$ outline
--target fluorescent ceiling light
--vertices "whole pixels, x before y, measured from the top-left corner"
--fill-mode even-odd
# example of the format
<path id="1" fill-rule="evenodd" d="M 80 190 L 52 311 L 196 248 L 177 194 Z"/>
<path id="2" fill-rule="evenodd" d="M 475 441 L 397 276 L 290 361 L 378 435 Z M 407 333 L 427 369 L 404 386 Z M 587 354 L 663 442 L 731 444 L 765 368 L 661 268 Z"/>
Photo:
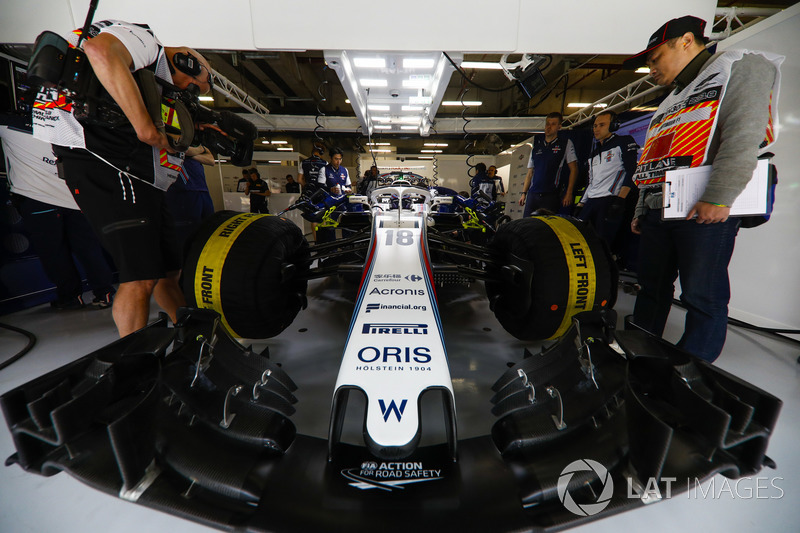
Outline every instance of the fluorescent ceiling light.
<path id="1" fill-rule="evenodd" d="M 423 108 L 421 106 L 403 105 L 401 108 L 402 111 L 415 112 L 422 111 Z"/>
<path id="2" fill-rule="evenodd" d="M 421 121 L 419 116 L 375 116 L 371 118 L 374 122 L 385 123 L 412 124 L 417 124 Z"/>
<path id="3" fill-rule="evenodd" d="M 277 145 L 288 144 L 288 141 L 284 140 L 273 140 L 272 143 L 273 145 Z"/>
<path id="4" fill-rule="evenodd" d="M 447 147 L 448 145 L 448 143 L 424 143 L 424 146 L 435 147 Z"/>
<path id="5" fill-rule="evenodd" d="M 412 126 L 408 125 L 410 126 L 401 126 L 400 130 L 414 130 L 418 129 L 418 126 Z"/>
<path id="6" fill-rule="evenodd" d="M 277 164 L 283 163 L 281 162 L 283 161 L 274 160 L 269 160 L 268 163 Z"/>
<path id="7" fill-rule="evenodd" d="M 214 101 L 214 97 L 212 96 L 199 96 L 198 99 L 199 101 L 212 102 Z"/>
<path id="8" fill-rule="evenodd" d="M 463 103 L 460 101 L 443 101 L 440 105 L 447 106 L 478 106 L 482 105 L 482 101 L 464 101 Z"/>
<path id="9" fill-rule="evenodd" d="M 371 79 L 365 78 L 358 80 L 362 87 L 387 87 L 389 82 L 385 79 Z"/>
<path id="10" fill-rule="evenodd" d="M 353 63 L 356 67 L 365 68 L 386 68 L 386 60 L 383 58 L 354 58 Z"/>
<path id="11" fill-rule="evenodd" d="M 345 103 L 349 104 L 351 103 L 350 99 L 345 99 Z"/>
<path id="12" fill-rule="evenodd" d="M 391 144 L 387 142 L 385 143 L 377 142 L 375 143 L 367 143 L 368 146 L 388 146 Z"/>
<path id="13" fill-rule="evenodd" d="M 428 69 L 433 68 L 436 60 L 429 58 L 403 58 L 403 68 L 410 69 Z"/>
<path id="14" fill-rule="evenodd" d="M 432 79 L 426 79 L 423 77 L 419 78 L 415 78 L 403 80 L 402 83 L 403 88 L 410 88 L 425 89 L 429 87 Z"/>
<path id="15" fill-rule="evenodd" d="M 417 96 L 415 97 L 409 97 L 409 104 L 414 105 L 414 104 L 421 105 L 427 105 L 432 103 L 432 96 Z"/>
<path id="16" fill-rule="evenodd" d="M 270 144 L 270 141 L 265 140 L 260 142 L 263 144 Z"/>
<path id="17" fill-rule="evenodd" d="M 497 62 L 481 62 L 465 61 L 461 63 L 461 67 L 465 69 L 469 68 L 472 69 L 484 69 L 501 70 L 502 68 L 501 64 Z"/>
<path id="18" fill-rule="evenodd" d="M 605 103 L 594 104 L 588 103 L 568 103 L 567 106 L 569 108 L 584 108 L 589 106 L 593 106 L 595 108 L 605 108 L 609 104 Z"/>
<path id="19" fill-rule="evenodd" d="M 369 110 L 376 111 L 388 111 L 391 109 L 391 105 L 374 104 L 370 104 L 367 106 Z"/>
<path id="20" fill-rule="evenodd" d="M 376 125 L 375 124 L 374 129 L 387 130 L 392 129 L 392 126 L 390 125 Z"/>
<path id="21" fill-rule="evenodd" d="M 440 153 L 444 152 L 442 150 L 432 149 L 428 149 L 426 150 L 424 149 L 419 151 L 422 153 Z"/>
<path id="22" fill-rule="evenodd" d="M 418 156 L 418 159 L 434 159 L 434 156 Z"/>
<path id="23" fill-rule="evenodd" d="M 390 153 L 393 151 L 390 149 L 373 148 L 369 150 L 371 151 L 369 152 L 378 153 Z"/>
<path id="24" fill-rule="evenodd" d="M 289 147 L 278 147 L 277 150 L 280 151 L 293 151 L 293 148 Z"/>
<path id="25" fill-rule="evenodd" d="M 640 73 L 649 74 L 650 72 L 650 68 L 645 66 L 646 67 L 640 67 L 634 71 L 636 72 L 634 73 Z"/>

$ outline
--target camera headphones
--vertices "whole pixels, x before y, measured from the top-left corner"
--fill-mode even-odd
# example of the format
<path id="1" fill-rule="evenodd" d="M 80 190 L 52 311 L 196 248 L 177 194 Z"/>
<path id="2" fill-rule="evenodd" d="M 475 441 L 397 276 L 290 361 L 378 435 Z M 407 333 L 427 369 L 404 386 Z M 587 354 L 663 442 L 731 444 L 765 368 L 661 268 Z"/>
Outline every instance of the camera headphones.
<path id="1" fill-rule="evenodd" d="M 202 63 L 191 53 L 177 52 L 173 55 L 172 60 L 167 62 L 171 74 L 175 74 L 176 69 L 198 81 L 204 67 Z M 189 85 L 188 89 L 193 90 L 198 94 L 200 93 L 199 87 L 195 82 Z M 212 89 L 214 85 L 213 78 L 209 70 L 207 78 L 207 82 Z"/>
<path id="2" fill-rule="evenodd" d="M 621 126 L 618 116 L 615 112 L 611 111 L 603 111 L 594 116 L 592 120 L 592 126 L 596 120 L 597 116 L 602 115 L 600 114 L 606 115 L 610 115 L 609 132 L 615 132 L 619 130 Z"/>
<path id="3" fill-rule="evenodd" d="M 177 52 L 173 56 L 173 61 L 175 68 L 188 75 L 196 78 L 201 74 L 202 70 L 201 64 L 197 59 L 197 58 L 190 53 Z"/>

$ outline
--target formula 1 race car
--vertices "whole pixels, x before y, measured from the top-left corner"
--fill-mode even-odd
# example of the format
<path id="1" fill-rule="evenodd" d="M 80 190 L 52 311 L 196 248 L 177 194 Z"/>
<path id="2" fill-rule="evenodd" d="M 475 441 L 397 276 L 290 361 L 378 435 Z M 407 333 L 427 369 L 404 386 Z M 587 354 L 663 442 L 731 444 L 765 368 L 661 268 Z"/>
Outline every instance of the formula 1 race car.
<path id="1" fill-rule="evenodd" d="M 491 200 L 429 186 L 420 175 L 392 175 L 366 196 L 332 196 L 321 190 L 291 206 L 322 227 L 340 230 L 343 237 L 310 246 L 298 226 L 285 217 L 220 211 L 205 224 L 189 247 L 182 283 L 189 304 L 172 328 L 164 318 L 137 332 L 3 395 L 0 402 L 17 450 L 8 461 L 45 476 L 63 471 L 110 494 L 225 530 L 250 531 L 382 530 L 497 531 L 556 530 L 644 505 L 674 480 L 673 493 L 719 473 L 732 478 L 750 475 L 771 464 L 765 452 L 782 403 L 777 398 L 641 330 L 616 330 L 617 271 L 607 249 L 591 228 L 572 218 L 548 215 L 509 221 Z M 302 393 L 290 376 L 291 358 L 277 365 L 266 350 L 259 354 L 236 339 L 274 337 L 287 328 L 307 303 L 308 281 L 334 275 L 353 285 L 356 295 L 346 341 L 328 350 L 341 360 L 330 410 L 328 439 L 299 434 L 291 418 Z M 517 339 L 550 341 L 540 353 L 526 352 L 520 360 L 497 369 L 498 380 L 486 396 L 486 416 L 497 417 L 488 435 L 458 439 L 456 401 L 437 294 L 470 281 L 484 282 L 490 306 L 500 324 Z M 361 425 L 362 443 L 343 442 L 343 426 L 355 417 Z M 439 400 L 438 422 L 422 406 L 430 395 Z M 364 408 L 354 416 L 352 405 L 356 396 Z"/>

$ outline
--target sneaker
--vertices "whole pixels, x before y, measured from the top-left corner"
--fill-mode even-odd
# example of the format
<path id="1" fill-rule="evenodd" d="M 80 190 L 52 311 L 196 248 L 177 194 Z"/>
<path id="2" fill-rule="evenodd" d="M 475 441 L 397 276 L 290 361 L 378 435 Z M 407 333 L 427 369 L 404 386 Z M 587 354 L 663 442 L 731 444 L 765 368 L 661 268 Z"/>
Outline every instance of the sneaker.
<path id="1" fill-rule="evenodd" d="M 64 300 L 55 300 L 49 303 L 51 307 L 57 310 L 73 310 L 82 309 L 85 305 L 81 295 L 75 297 Z"/>
<path id="2" fill-rule="evenodd" d="M 107 293 L 100 297 L 95 297 L 91 303 L 91 306 L 98 309 L 105 309 L 111 307 L 113 303 L 113 293 Z"/>

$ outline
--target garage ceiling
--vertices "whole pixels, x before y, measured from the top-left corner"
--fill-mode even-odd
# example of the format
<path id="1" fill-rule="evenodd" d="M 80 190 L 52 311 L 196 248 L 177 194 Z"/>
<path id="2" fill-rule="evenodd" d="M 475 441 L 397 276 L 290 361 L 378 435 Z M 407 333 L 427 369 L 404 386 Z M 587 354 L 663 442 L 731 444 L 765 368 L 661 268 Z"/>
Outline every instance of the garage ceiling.
<path id="1" fill-rule="evenodd" d="M 375 131 L 371 140 L 375 142 L 390 142 L 401 153 L 420 153 L 424 143 L 448 144 L 439 148 L 443 154 L 464 152 L 467 145 L 474 142 L 471 150 L 486 153 L 495 153 L 528 137 L 531 131 L 532 117 L 541 117 L 554 110 L 567 116 L 578 109 L 567 107 L 572 103 L 591 103 L 647 75 L 621 70 L 622 55 L 561 54 L 543 56 L 540 67 L 544 85 L 529 98 L 502 71 L 466 68 L 452 74 L 443 96 L 444 101 L 464 100 L 482 102 L 478 107 L 439 106 L 429 137 L 421 137 L 418 132 L 388 134 Z M 368 141 L 358 122 L 336 73 L 326 66 L 323 50 L 291 51 L 255 51 L 200 49 L 214 69 L 275 118 L 271 127 L 260 128 L 262 136 L 256 142 L 256 150 L 274 150 L 271 140 L 286 141 L 283 145 L 308 155 L 312 142 L 320 137 L 327 146 L 339 145 L 347 149 L 364 150 Z M 721 15 L 723 8 L 737 8 L 733 28 L 753 24 L 778 9 L 789 7 L 797 2 L 771 2 L 767 3 L 723 1 L 717 3 L 718 16 L 713 32 L 722 33 L 728 25 Z M 247 113 L 236 101 L 216 92 L 213 102 L 205 102 L 210 107 Z M 499 62 L 501 54 L 477 54 L 463 53 L 463 60 L 473 62 Z M 30 46 L 7 45 L 2 47 L 4 52 L 26 60 Z M 331 117 L 346 117 L 344 131 L 335 131 L 315 125 L 332 122 Z M 512 124 L 491 137 L 486 136 L 492 125 Z M 477 38 L 492 39 L 491 33 L 484 38 L 473 26 L 469 26 Z M 481 132 L 466 140 L 464 130 Z M 383 31 L 365 28 L 363 39 L 369 40 L 369 31 Z M 506 58 L 511 63 L 522 58 L 518 55 Z M 643 102 L 632 102 L 625 107 L 635 107 Z M 602 39 L 602 31 L 598 30 L 598 39 Z"/>

